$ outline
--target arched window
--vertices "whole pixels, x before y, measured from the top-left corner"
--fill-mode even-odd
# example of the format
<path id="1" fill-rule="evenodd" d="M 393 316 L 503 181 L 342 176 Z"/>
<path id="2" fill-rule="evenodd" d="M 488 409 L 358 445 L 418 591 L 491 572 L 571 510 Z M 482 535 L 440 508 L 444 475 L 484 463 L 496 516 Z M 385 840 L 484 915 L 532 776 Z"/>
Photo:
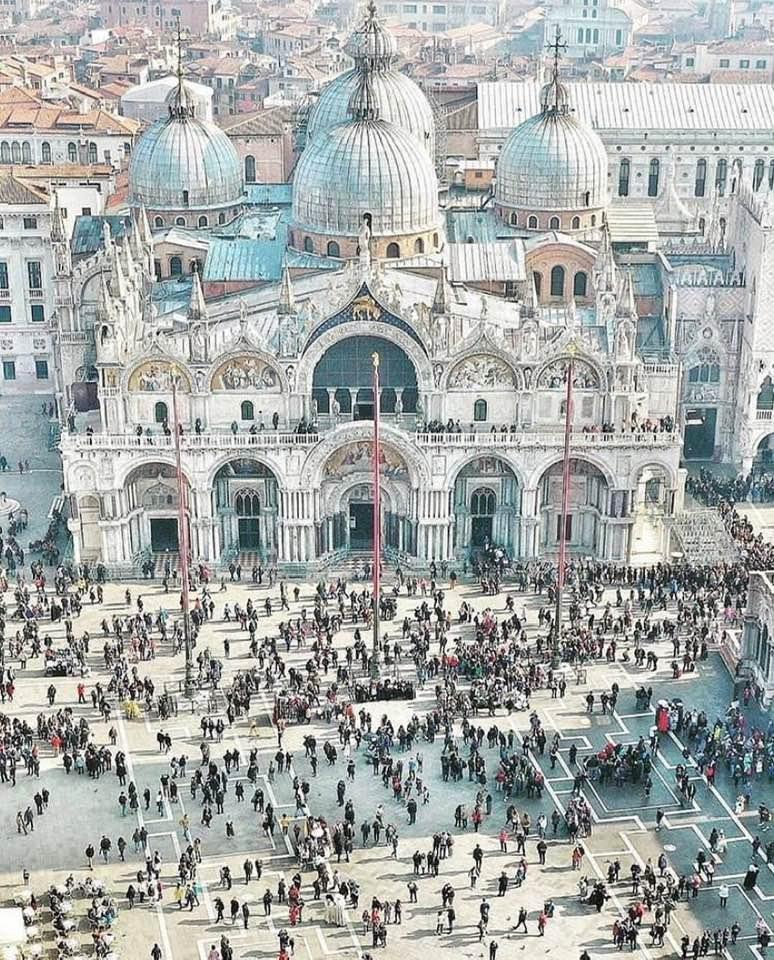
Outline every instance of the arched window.
<path id="1" fill-rule="evenodd" d="M 623 158 L 619 164 L 618 189 L 618 195 L 626 198 L 629 194 L 630 180 L 630 162 L 627 158 Z"/>
<path id="2" fill-rule="evenodd" d="M 715 180 L 715 187 L 720 197 L 724 196 L 726 191 L 728 164 L 726 159 L 721 158 L 717 162 Z"/>
<path id="3" fill-rule="evenodd" d="M 339 244 L 335 241 L 329 241 L 326 248 L 328 256 L 338 258 L 340 255 L 340 249 Z"/>
<path id="4" fill-rule="evenodd" d="M 475 422 L 484 422 L 487 420 L 488 410 L 487 400 L 479 399 L 474 402 L 474 413 L 473 418 Z"/>
<path id="5" fill-rule="evenodd" d="M 207 216 L 203 215 L 198 218 L 198 225 L 200 228 L 204 228 L 208 227 L 208 220 Z"/>
<path id="6" fill-rule="evenodd" d="M 564 297 L 565 274 L 564 267 L 557 265 L 552 268 L 550 276 L 550 293 L 551 297 Z"/>
<path id="7" fill-rule="evenodd" d="M 218 224 L 221 225 L 225 224 L 226 220 L 225 214 L 226 213 L 222 212 L 218 214 Z"/>
<path id="8" fill-rule="evenodd" d="M 400 249 L 398 243 L 392 242 L 387 245 L 386 252 L 386 258 L 396 259 L 400 257 Z"/>
<path id="9" fill-rule="evenodd" d="M 182 262 L 181 258 L 177 256 L 170 257 L 169 268 L 170 276 L 178 276 L 182 275 Z"/>
<path id="10" fill-rule="evenodd" d="M 437 249 L 439 245 L 439 234 L 434 232 L 433 237 L 433 244 L 435 249 Z"/>
<path id="11" fill-rule="evenodd" d="M 494 516 L 496 505 L 496 498 L 494 493 L 491 489 L 485 488 L 475 490 L 471 498 L 471 516 Z"/>
<path id="12" fill-rule="evenodd" d="M 767 376 L 763 381 L 757 397 L 757 410 L 770 410 L 774 409 L 774 384 L 771 377 Z"/>
<path id="13" fill-rule="evenodd" d="M 699 383 L 703 384 L 712 383 L 719 383 L 720 379 L 720 363 L 718 355 L 711 349 L 707 348 L 699 351 L 697 358 L 699 362 L 689 370 L 688 379 L 689 383 Z"/>
<path id="14" fill-rule="evenodd" d="M 593 215 L 592 213 L 591 220 L 591 226 L 594 227 L 596 226 L 596 215 Z"/>
<path id="15" fill-rule="evenodd" d="M 303 244 L 303 248 L 305 252 L 310 253 L 314 253 L 314 247 L 313 240 L 308 236 L 304 238 Z"/>
<path id="16" fill-rule="evenodd" d="M 774 159 L 772 159 L 769 164 L 768 179 L 768 185 L 770 190 L 774 189 Z"/>
<path id="17" fill-rule="evenodd" d="M 560 230 L 560 218 L 555 216 L 550 218 L 549 229 L 554 230 Z"/>
<path id="18" fill-rule="evenodd" d="M 518 215 L 516 212 L 512 212 L 510 216 L 510 224 L 516 226 L 518 223 Z"/>
<path id="19" fill-rule="evenodd" d="M 753 190 L 757 192 L 762 184 L 764 178 L 765 168 L 764 159 L 756 159 L 753 170 L 753 180 L 752 182 Z"/>
<path id="20" fill-rule="evenodd" d="M 183 190 L 182 193 L 182 201 L 183 205 L 187 207 L 189 204 L 189 191 L 187 190 Z"/>
<path id="21" fill-rule="evenodd" d="M 700 217 L 698 223 L 699 230 L 702 235 L 705 233 L 706 221 L 704 217 Z"/>
<path id="22" fill-rule="evenodd" d="M 541 293 L 542 283 L 542 276 L 538 271 L 533 271 L 533 282 L 536 294 L 539 297 Z"/>
<path id="23" fill-rule="evenodd" d="M 574 231 L 580 229 L 581 222 L 579 216 L 573 216 L 571 223 L 571 227 Z"/>
<path id="24" fill-rule="evenodd" d="M 78 159 L 78 153 L 76 144 L 73 142 L 69 142 L 67 148 L 68 157 L 68 161 L 72 163 L 76 163 Z"/>
<path id="25" fill-rule="evenodd" d="M 43 163 L 51 163 L 51 148 L 50 143 L 44 141 L 41 145 L 41 158 Z"/>
<path id="26" fill-rule="evenodd" d="M 160 424 L 168 421 L 168 408 L 166 403 L 160 401 L 155 404 L 154 411 L 154 416 L 155 422 Z"/>
<path id="27" fill-rule="evenodd" d="M 425 250 L 425 246 L 423 238 L 416 238 L 414 246 L 414 254 L 422 254 Z"/>
<path id="28" fill-rule="evenodd" d="M 88 147 L 88 162 L 91 164 L 96 164 L 98 161 L 98 151 L 97 146 L 95 142 L 89 142 Z"/>
<path id="29" fill-rule="evenodd" d="M 32 164 L 32 155 L 30 143 L 26 141 L 22 143 L 22 162 L 26 164 Z"/>
<path id="30" fill-rule="evenodd" d="M 164 222 L 162 217 L 157 215 L 154 219 L 154 226 L 157 228 L 161 228 L 164 226 Z"/>
<path id="31" fill-rule="evenodd" d="M 252 402 L 247 400 L 242 402 L 241 407 L 241 419 L 244 421 L 250 421 L 254 420 L 254 406 Z"/>
<path id="32" fill-rule="evenodd" d="M 0 162 L 5 163 L 10 163 L 10 147 L 8 141 L 3 141 L 0 144 Z"/>
<path id="33" fill-rule="evenodd" d="M 242 490 L 237 493 L 234 503 L 237 515 L 241 517 L 256 517 L 260 515 L 260 498 L 258 493 L 253 490 Z"/>
<path id="34" fill-rule="evenodd" d="M 648 184 L 648 197 L 657 197 L 659 192 L 659 182 L 660 164 L 658 159 L 652 158 L 649 165 Z"/>
<path id="35" fill-rule="evenodd" d="M 528 219 L 528 229 L 538 229 L 538 218 L 532 214 Z"/>
<path id="36" fill-rule="evenodd" d="M 245 181 L 248 183 L 256 183 L 256 166 L 255 157 L 251 155 L 247 155 L 244 162 L 245 174 Z"/>
<path id="37" fill-rule="evenodd" d="M 15 165 L 21 162 L 21 148 L 18 142 L 14 141 L 11 146 L 12 157 L 12 161 Z"/>
<path id="38" fill-rule="evenodd" d="M 466 239 L 466 243 L 469 244 L 473 244 L 475 241 L 473 236 L 472 235 L 468 235 Z"/>
<path id="39" fill-rule="evenodd" d="M 587 273 L 580 271 L 575 273 L 573 283 L 573 293 L 575 297 L 585 298 L 587 294 Z"/>
<path id="40" fill-rule="evenodd" d="M 160 281 L 162 278 L 162 268 L 161 261 L 157 259 L 154 259 L 154 274 L 157 281 Z"/>
<path id="41" fill-rule="evenodd" d="M 702 158 L 697 161 L 696 167 L 694 193 L 695 197 L 705 197 L 706 181 L 707 160 Z"/>

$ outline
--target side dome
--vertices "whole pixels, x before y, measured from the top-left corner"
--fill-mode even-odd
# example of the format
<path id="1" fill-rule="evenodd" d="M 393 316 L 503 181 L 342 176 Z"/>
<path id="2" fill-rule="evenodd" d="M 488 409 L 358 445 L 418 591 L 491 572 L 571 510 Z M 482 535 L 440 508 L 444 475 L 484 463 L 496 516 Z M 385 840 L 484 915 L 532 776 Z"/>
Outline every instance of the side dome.
<path id="1" fill-rule="evenodd" d="M 240 206 L 243 201 L 242 167 L 236 151 L 227 135 L 214 124 L 201 121 L 191 115 L 181 115 L 180 111 L 171 110 L 168 118 L 156 121 L 141 138 L 134 151 L 129 170 L 129 201 L 131 206 L 145 206 L 148 211 L 220 210 Z"/>
<path id="2" fill-rule="evenodd" d="M 597 133 L 570 113 L 566 89 L 556 81 L 545 88 L 541 97 L 543 112 L 524 121 L 511 132 L 503 147 L 497 162 L 495 194 L 495 206 L 502 217 L 512 224 L 533 229 L 558 229 L 569 232 L 601 226 L 596 217 L 608 204 L 608 159 L 604 145 Z"/>
<path id="3" fill-rule="evenodd" d="M 332 237 L 343 256 L 354 256 L 364 221 L 369 223 L 374 255 L 395 256 L 437 249 L 441 217 L 438 204 L 438 187 L 434 168 L 428 156 L 403 129 L 382 119 L 359 119 L 340 125 L 308 145 L 298 162 L 293 184 L 292 229 L 291 244 L 310 252 L 325 253 L 325 239 Z"/>
<path id="4" fill-rule="evenodd" d="M 424 149 L 433 162 L 435 158 L 435 122 L 432 109 L 427 98 L 420 88 L 412 79 L 396 70 L 389 69 L 381 71 L 374 71 L 371 77 L 372 93 L 379 117 L 402 128 Z M 324 88 L 311 112 L 307 132 L 308 142 L 326 134 L 334 127 L 351 120 L 350 103 L 358 88 L 360 81 L 359 69 L 355 68 L 338 76 Z"/>

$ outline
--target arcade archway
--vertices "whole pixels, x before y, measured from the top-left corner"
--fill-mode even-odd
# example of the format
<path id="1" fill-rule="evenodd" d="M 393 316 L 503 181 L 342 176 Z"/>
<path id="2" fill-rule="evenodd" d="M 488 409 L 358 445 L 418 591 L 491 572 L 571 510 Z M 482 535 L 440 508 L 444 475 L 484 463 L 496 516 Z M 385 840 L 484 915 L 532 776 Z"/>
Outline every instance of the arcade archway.
<path id="1" fill-rule="evenodd" d="M 330 455 L 322 467 L 321 499 L 323 518 L 319 528 L 317 548 L 319 554 L 341 551 L 363 552 L 373 550 L 374 510 L 373 469 L 373 449 L 370 441 L 359 440 L 345 444 Z M 381 540 L 383 549 L 416 554 L 416 524 L 412 519 L 413 493 L 407 464 L 399 450 L 384 442 L 381 447 L 381 516 L 380 520 Z"/>
<path id="2" fill-rule="evenodd" d="M 215 473 L 212 492 L 212 511 L 218 526 L 221 557 L 225 559 L 247 554 L 256 556 L 262 560 L 276 560 L 278 548 L 279 487 L 276 476 L 272 470 L 263 463 L 254 459 L 245 458 L 230 460 Z"/>
<path id="3" fill-rule="evenodd" d="M 401 347 L 392 342 L 379 337 L 348 337 L 333 344 L 321 357 L 314 370 L 312 396 L 318 415 L 337 416 L 341 419 L 364 420 L 373 419 L 374 404 L 373 389 L 373 353 L 379 353 L 379 366 L 381 411 L 386 415 L 415 413 L 418 395 L 416 370 L 411 359 Z"/>
<path id="4" fill-rule="evenodd" d="M 453 501 L 455 518 L 454 545 L 456 554 L 474 556 L 491 548 L 501 548 L 511 557 L 519 554 L 519 531 L 521 507 L 521 492 L 517 478 L 508 463 L 497 457 L 487 456 L 477 458 L 465 465 L 459 472 L 455 480 Z"/>
<path id="5" fill-rule="evenodd" d="M 753 468 L 756 476 L 774 473 L 774 433 L 766 435 L 758 442 L 753 463 Z"/>
<path id="6" fill-rule="evenodd" d="M 569 550 L 578 554 L 597 556 L 603 552 L 603 523 L 608 511 L 609 489 L 608 482 L 601 470 L 589 461 L 573 458 L 570 462 L 570 482 L 566 531 L 566 542 Z M 550 554 L 559 550 L 561 532 L 563 466 L 560 460 L 548 468 L 542 475 L 538 484 L 538 511 L 540 518 L 540 544 L 542 552 Z"/>
<path id="7" fill-rule="evenodd" d="M 130 515 L 129 533 L 132 556 L 150 551 L 155 554 L 177 554 L 180 548 L 179 515 L 179 495 L 176 469 L 171 463 L 152 462 L 140 465 L 129 473 L 124 483 L 124 490 Z M 184 476 L 183 481 L 188 492 L 188 509 L 190 518 L 190 489 Z"/>

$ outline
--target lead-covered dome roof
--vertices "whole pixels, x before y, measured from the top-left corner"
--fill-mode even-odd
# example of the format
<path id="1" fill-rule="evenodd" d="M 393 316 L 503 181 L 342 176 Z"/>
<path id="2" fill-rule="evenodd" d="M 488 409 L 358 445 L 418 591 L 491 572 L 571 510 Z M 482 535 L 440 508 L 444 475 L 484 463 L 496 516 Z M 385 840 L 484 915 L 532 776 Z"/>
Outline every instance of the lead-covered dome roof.
<path id="1" fill-rule="evenodd" d="M 403 128 L 382 119 L 360 118 L 340 125 L 308 144 L 301 157 L 294 176 L 293 195 L 293 222 L 301 228 L 318 234 L 351 237 L 359 236 L 365 214 L 371 214 L 371 236 L 387 237 L 421 233 L 438 228 L 440 220 L 437 179 L 429 157 Z"/>
<path id="2" fill-rule="evenodd" d="M 143 134 L 134 150 L 129 170 L 130 204 L 152 210 L 207 209 L 238 205 L 243 199 L 242 165 L 234 147 L 226 134 L 215 124 L 196 119 L 192 105 L 181 84 L 178 95 L 168 118 L 158 120 Z"/>
<path id="3" fill-rule="evenodd" d="M 577 119 L 570 111 L 567 90 L 556 77 L 541 92 L 541 113 L 526 120 L 513 130 L 504 145 L 497 161 L 495 203 L 507 208 L 540 211 L 570 211 L 607 206 L 608 158 L 602 141 L 594 130 Z"/>

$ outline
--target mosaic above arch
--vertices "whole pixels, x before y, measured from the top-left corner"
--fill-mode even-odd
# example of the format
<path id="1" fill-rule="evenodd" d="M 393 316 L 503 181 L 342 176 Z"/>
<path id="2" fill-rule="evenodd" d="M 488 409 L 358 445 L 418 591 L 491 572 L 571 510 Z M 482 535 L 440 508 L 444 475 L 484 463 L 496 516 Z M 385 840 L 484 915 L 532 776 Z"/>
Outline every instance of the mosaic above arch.
<path id="1" fill-rule="evenodd" d="M 562 389 L 566 384 L 566 379 L 569 360 L 565 358 L 559 358 L 548 364 L 542 371 L 539 377 L 537 387 L 545 389 Z M 573 387 L 577 389 L 599 389 L 600 383 L 597 371 L 586 361 L 575 359 L 573 363 Z"/>
<path id="2" fill-rule="evenodd" d="M 324 478 L 330 480 L 342 480 L 355 474 L 373 470 L 373 447 L 371 441 L 365 440 L 347 444 L 336 450 L 327 460 L 323 468 Z M 380 451 L 381 472 L 387 477 L 397 480 L 409 480 L 408 466 L 400 453 L 390 446 L 382 444 Z"/>
<path id="3" fill-rule="evenodd" d="M 450 373 L 447 385 L 449 389 L 462 388 L 476 388 L 490 389 L 508 387 L 516 387 L 518 383 L 515 372 L 505 361 L 498 357 L 489 355 L 479 354 L 467 358 L 455 366 Z"/>
<path id="4" fill-rule="evenodd" d="M 171 392 L 174 378 L 176 378 L 179 390 L 190 391 L 191 387 L 191 381 L 186 371 L 166 360 L 147 360 L 134 370 L 130 376 L 128 384 L 129 391 L 136 392 Z"/>
<path id="5" fill-rule="evenodd" d="M 212 391 L 281 390 L 279 376 L 275 368 L 258 357 L 250 355 L 244 355 L 231 358 L 222 363 L 212 376 L 211 387 Z"/>

